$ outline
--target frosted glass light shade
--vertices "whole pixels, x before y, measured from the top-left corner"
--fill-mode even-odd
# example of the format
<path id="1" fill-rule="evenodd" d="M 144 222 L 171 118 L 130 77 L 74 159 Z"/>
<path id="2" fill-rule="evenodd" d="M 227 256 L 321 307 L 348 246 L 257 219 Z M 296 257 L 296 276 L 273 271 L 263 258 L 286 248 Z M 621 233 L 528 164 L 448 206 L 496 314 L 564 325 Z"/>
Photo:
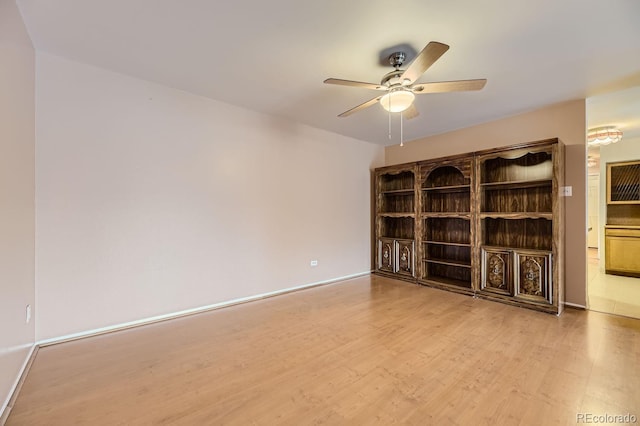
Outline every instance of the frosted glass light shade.
<path id="1" fill-rule="evenodd" d="M 411 91 L 405 90 L 395 90 L 397 91 L 392 91 L 384 95 L 379 101 L 383 108 L 388 111 L 393 112 L 401 112 L 407 109 L 412 103 L 416 96 Z"/>
<path id="2" fill-rule="evenodd" d="M 604 127 L 589 129 L 587 136 L 589 146 L 598 146 L 607 145 L 619 142 L 622 138 L 622 131 L 612 126 L 607 126 L 609 127 Z"/>

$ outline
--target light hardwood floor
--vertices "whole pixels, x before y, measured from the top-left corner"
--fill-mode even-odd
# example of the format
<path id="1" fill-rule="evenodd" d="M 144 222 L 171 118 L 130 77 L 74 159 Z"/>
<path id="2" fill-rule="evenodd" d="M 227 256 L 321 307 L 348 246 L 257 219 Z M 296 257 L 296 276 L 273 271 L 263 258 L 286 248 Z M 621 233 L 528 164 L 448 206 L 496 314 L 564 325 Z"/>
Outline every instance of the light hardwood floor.
<path id="1" fill-rule="evenodd" d="M 120 332 L 41 348 L 6 424 L 10 425 L 141 425 L 154 424 L 217 425 L 391 424 L 532 425 L 575 424 L 577 413 L 608 414 L 633 414 L 640 417 L 640 320 L 570 309 L 559 317 L 379 277 L 370 276 Z"/>

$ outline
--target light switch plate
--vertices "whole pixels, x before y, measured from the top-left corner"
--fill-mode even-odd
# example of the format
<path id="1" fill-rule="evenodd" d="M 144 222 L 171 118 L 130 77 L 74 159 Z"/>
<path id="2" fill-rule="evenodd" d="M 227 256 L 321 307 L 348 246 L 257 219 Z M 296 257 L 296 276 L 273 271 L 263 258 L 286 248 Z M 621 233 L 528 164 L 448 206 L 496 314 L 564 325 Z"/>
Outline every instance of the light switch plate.
<path id="1" fill-rule="evenodd" d="M 571 197 L 572 195 L 572 186 L 564 186 L 560 188 L 561 192 L 561 196 L 567 197 Z"/>

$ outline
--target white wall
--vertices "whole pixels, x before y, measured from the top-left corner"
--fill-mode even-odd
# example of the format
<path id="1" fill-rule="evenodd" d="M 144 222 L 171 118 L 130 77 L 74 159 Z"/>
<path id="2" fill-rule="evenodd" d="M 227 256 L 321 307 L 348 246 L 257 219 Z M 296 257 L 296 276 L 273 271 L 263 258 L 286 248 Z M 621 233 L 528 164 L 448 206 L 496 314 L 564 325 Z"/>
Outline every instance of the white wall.
<path id="1" fill-rule="evenodd" d="M 607 169 L 606 164 L 612 162 L 640 160 L 640 137 L 625 137 L 623 134 L 623 139 L 618 143 L 600 147 L 600 187 L 599 196 L 600 200 L 599 205 L 599 239 L 602 243 L 599 248 L 599 269 L 604 272 L 605 268 L 605 260 L 604 227 L 607 223 L 607 216 L 606 212 L 607 204 Z"/>
<path id="2" fill-rule="evenodd" d="M 0 0 L 0 423 L 3 409 L 34 341 L 34 319 L 27 325 L 25 319 L 25 310 L 27 303 L 34 307 L 34 165 L 35 117 L 35 53 L 15 3 L 11 0 Z"/>
<path id="3" fill-rule="evenodd" d="M 39 315 L 37 339 L 47 339 L 238 298 L 370 271 L 370 169 L 383 164 L 384 148 L 333 134 L 39 52 L 37 56 L 37 253 L 36 274 Z M 319 266 L 311 269 L 309 261 L 317 258 Z"/>

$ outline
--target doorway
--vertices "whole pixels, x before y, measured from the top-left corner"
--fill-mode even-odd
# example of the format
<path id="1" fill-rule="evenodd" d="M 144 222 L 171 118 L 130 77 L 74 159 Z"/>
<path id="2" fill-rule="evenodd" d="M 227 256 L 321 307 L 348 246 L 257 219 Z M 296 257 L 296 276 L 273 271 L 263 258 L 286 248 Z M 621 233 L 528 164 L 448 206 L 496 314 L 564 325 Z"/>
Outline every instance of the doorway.
<path id="1" fill-rule="evenodd" d="M 587 124 L 589 128 L 614 125 L 624 132 L 620 142 L 598 147 L 588 147 L 587 206 L 588 229 L 587 240 L 588 264 L 587 301 L 589 309 L 606 313 L 636 318 L 640 318 L 640 278 L 608 274 L 605 271 L 605 227 L 607 223 L 607 163 L 640 160 L 640 123 L 636 117 L 640 116 L 640 86 L 620 91 L 601 95 L 587 99 Z"/>

